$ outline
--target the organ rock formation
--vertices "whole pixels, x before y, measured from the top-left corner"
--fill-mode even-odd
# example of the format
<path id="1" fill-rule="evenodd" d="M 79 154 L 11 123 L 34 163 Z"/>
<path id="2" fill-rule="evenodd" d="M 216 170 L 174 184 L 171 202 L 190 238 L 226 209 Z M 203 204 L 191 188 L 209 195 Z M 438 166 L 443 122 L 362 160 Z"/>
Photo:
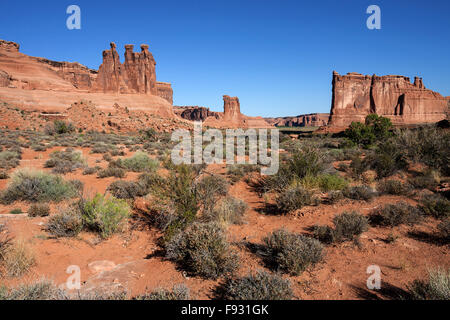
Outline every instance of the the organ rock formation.
<path id="1" fill-rule="evenodd" d="M 371 113 L 375 113 L 390 118 L 395 125 L 405 125 L 437 122 L 446 118 L 446 112 L 449 99 L 442 96 L 438 93 L 425 88 L 422 78 L 415 77 L 413 84 L 408 77 L 395 75 L 379 76 L 364 75 L 357 73 L 349 73 L 343 76 L 333 71 L 332 90 L 332 102 L 328 126 L 332 128 L 345 128 L 353 121 L 364 122 L 365 117 Z"/>
<path id="2" fill-rule="evenodd" d="M 311 113 L 313 114 L 308 114 L 289 117 L 267 118 L 263 118 L 270 124 L 279 127 L 318 127 L 327 125 L 329 117 L 329 113 Z"/>

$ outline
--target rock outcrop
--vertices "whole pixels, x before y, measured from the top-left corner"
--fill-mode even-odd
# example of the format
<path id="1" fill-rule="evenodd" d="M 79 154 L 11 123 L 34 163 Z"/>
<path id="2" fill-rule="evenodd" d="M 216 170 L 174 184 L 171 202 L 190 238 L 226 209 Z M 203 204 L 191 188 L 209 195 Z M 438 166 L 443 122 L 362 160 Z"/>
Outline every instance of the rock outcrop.
<path id="1" fill-rule="evenodd" d="M 174 117 L 172 106 L 172 89 L 170 83 L 156 82 L 155 61 L 147 46 L 142 44 L 140 53 L 133 52 L 133 46 L 126 45 L 125 61 L 122 65 L 114 43 L 111 43 L 111 49 L 103 51 L 103 62 L 98 71 L 86 67 L 78 63 L 53 61 L 44 58 L 32 57 L 19 52 L 20 47 L 17 43 L 0 40 L 0 96 L 3 101 L 13 104 L 21 108 L 38 110 L 42 112 L 63 112 L 71 102 L 82 100 L 92 101 L 99 108 L 108 110 L 116 103 L 135 110 L 142 110 L 165 117 Z"/>
<path id="2" fill-rule="evenodd" d="M 353 121 L 358 121 L 363 122 L 366 116 L 371 113 L 375 113 L 390 118 L 395 125 L 403 125 L 427 123 L 434 123 L 446 118 L 445 112 L 447 107 L 447 100 L 438 93 L 425 88 L 422 78 L 415 77 L 413 84 L 408 77 L 395 75 L 379 76 L 364 75 L 356 73 L 349 73 L 346 75 L 340 75 L 336 72 L 333 72 L 332 88 L 332 102 L 329 121 L 328 125 L 333 128 L 345 128 Z"/>
<path id="3" fill-rule="evenodd" d="M 184 119 L 192 121 L 204 121 L 209 117 L 213 117 L 219 120 L 220 116 L 221 115 L 217 112 L 210 111 L 210 109 L 205 107 L 195 106 L 174 106 L 174 113 Z"/>
<path id="4" fill-rule="evenodd" d="M 313 113 L 311 114 L 301 115 L 290 117 L 268 118 L 263 118 L 270 124 L 279 127 L 318 127 L 327 125 L 329 117 L 329 113 Z"/>

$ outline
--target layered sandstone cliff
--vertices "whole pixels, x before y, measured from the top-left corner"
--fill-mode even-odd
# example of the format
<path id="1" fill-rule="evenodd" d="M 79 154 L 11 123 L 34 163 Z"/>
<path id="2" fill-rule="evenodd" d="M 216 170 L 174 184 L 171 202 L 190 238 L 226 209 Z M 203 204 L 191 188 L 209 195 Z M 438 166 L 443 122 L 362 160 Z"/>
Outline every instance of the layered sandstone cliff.
<path id="1" fill-rule="evenodd" d="M 279 127 L 318 127 L 327 125 L 329 117 L 329 113 L 313 113 L 311 114 L 301 115 L 290 117 L 268 118 L 263 118 L 270 124 Z"/>
<path id="2" fill-rule="evenodd" d="M 116 103 L 126 106 L 131 109 L 143 110 L 163 116 L 173 117 L 172 104 L 172 89 L 170 83 L 157 82 L 155 68 L 156 63 L 146 44 L 141 46 L 141 52 L 133 52 L 133 45 L 126 45 L 125 60 L 122 65 L 114 43 L 111 43 L 111 49 L 103 51 L 103 62 L 98 71 L 86 67 L 78 63 L 52 61 L 44 58 L 32 57 L 19 52 L 20 47 L 17 43 L 0 40 L 0 96 L 1 100 L 26 108 L 35 108 L 44 111 L 60 111 L 66 108 L 72 101 L 87 100 L 91 101 L 100 108 L 109 109 Z M 47 93 L 52 90 L 52 94 Z"/>
<path id="3" fill-rule="evenodd" d="M 210 110 L 209 108 L 197 106 L 174 106 L 174 113 L 184 119 L 192 121 L 204 121 L 209 117 L 213 117 L 217 119 L 221 118 L 220 117 L 220 113 L 211 111 Z"/>
<path id="4" fill-rule="evenodd" d="M 446 112 L 448 100 L 436 92 L 425 88 L 422 78 L 415 77 L 413 84 L 408 77 L 395 75 L 379 76 L 374 75 L 372 76 L 355 73 L 349 73 L 346 75 L 340 75 L 336 72 L 333 72 L 332 88 L 332 102 L 328 126 L 333 127 L 346 127 L 353 121 L 357 121 L 364 122 L 365 117 L 371 113 L 375 113 L 390 118 L 394 124 L 398 125 L 405 124 L 416 124 L 437 122 L 446 118 Z"/>

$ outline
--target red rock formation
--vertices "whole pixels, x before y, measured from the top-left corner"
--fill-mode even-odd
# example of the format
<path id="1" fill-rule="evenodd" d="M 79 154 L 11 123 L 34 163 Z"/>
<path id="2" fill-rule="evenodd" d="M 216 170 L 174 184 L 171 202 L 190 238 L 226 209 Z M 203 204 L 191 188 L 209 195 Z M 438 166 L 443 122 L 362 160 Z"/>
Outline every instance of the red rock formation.
<path id="1" fill-rule="evenodd" d="M 179 116 L 184 119 L 192 121 L 204 121 L 209 117 L 213 117 L 217 119 L 221 117 L 220 113 L 211 111 L 210 110 L 209 108 L 196 106 L 174 106 L 174 112 Z"/>
<path id="2" fill-rule="evenodd" d="M 328 126 L 333 127 L 345 128 L 353 121 L 357 121 L 364 122 L 365 117 L 372 112 L 390 118 L 394 124 L 415 124 L 437 122 L 445 118 L 445 111 L 447 104 L 446 99 L 437 93 L 425 88 L 421 78 L 416 77 L 413 84 L 408 77 L 394 75 L 382 76 L 375 76 L 363 75 L 356 73 L 350 73 L 341 76 L 337 72 L 333 72 L 333 79 L 332 104 Z"/>
<path id="3" fill-rule="evenodd" d="M 313 114 L 301 115 L 293 117 L 268 118 L 264 118 L 269 124 L 279 127 L 317 127 L 327 125 L 329 116 L 329 113 L 311 113 Z"/>
<path id="4" fill-rule="evenodd" d="M 172 105 L 173 103 L 173 90 L 170 83 L 162 82 L 157 82 L 159 81 L 156 82 L 157 94 L 158 96 L 166 100 Z"/>
<path id="5" fill-rule="evenodd" d="M 20 47 L 19 44 L 10 41 L 0 40 L 0 50 L 2 50 L 10 52 L 19 52 Z"/>
<path id="6" fill-rule="evenodd" d="M 96 81 L 93 86 L 93 91 L 98 91 L 106 93 L 110 92 L 113 93 L 126 92 L 126 87 L 125 82 L 123 78 L 123 74 L 122 65 L 120 61 L 120 58 L 116 50 L 116 45 L 113 41 L 110 44 L 111 49 L 103 51 L 103 63 L 100 65 Z"/>
<path id="7" fill-rule="evenodd" d="M 231 97 L 227 95 L 223 95 L 224 105 L 224 111 L 223 118 L 225 121 L 229 121 L 234 123 L 238 123 L 242 121 L 242 117 L 240 111 L 240 105 L 238 97 Z"/>

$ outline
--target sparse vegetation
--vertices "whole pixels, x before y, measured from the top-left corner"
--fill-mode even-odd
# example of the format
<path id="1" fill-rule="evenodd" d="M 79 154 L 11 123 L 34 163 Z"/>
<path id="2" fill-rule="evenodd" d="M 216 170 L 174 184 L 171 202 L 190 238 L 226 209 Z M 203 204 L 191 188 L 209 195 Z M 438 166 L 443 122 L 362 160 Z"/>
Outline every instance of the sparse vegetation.
<path id="1" fill-rule="evenodd" d="M 204 218 L 208 221 L 215 221 L 223 225 L 232 224 L 242 224 L 244 214 L 247 209 L 247 204 L 243 201 L 230 196 L 229 196 L 222 199 L 217 207 L 213 210 L 205 212 Z"/>
<path id="2" fill-rule="evenodd" d="M 401 202 L 394 204 L 388 204 L 374 212 L 371 217 L 372 222 L 377 225 L 393 227 L 398 225 L 405 224 L 412 225 L 420 221 L 422 217 L 420 210 L 415 207 L 410 205 L 405 202 Z"/>
<path id="3" fill-rule="evenodd" d="M 330 243 L 347 241 L 358 240 L 359 236 L 364 232 L 368 230 L 368 219 L 364 216 L 354 211 L 352 212 L 343 212 L 342 214 L 336 215 L 333 219 L 334 228 L 327 226 L 315 226 L 313 232 L 314 236 L 322 242 L 326 243 Z"/>
<path id="4" fill-rule="evenodd" d="M 394 195 L 408 195 L 411 191 L 411 186 L 408 184 L 402 183 L 401 181 L 395 180 L 382 180 L 378 182 L 377 187 L 378 191 L 382 193 Z"/>
<path id="5" fill-rule="evenodd" d="M 349 187 L 343 190 L 344 196 L 351 199 L 358 200 L 362 200 L 369 201 L 375 197 L 376 193 L 373 189 L 368 186 L 364 185 L 359 185 L 357 186 Z"/>
<path id="6" fill-rule="evenodd" d="M 137 172 L 151 171 L 155 171 L 158 167 L 158 163 L 157 161 L 150 158 L 146 153 L 139 151 L 138 151 L 130 158 L 128 158 L 121 160 L 121 163 L 124 168 L 130 171 Z"/>
<path id="7" fill-rule="evenodd" d="M 448 218 L 450 215 L 450 201 L 443 197 L 439 195 L 435 194 L 428 194 L 430 195 L 425 195 L 421 198 L 420 203 L 420 207 L 423 212 L 427 215 L 440 219 Z"/>
<path id="8" fill-rule="evenodd" d="M 227 242 L 223 228 L 217 224 L 213 223 L 205 224 L 194 222 L 189 227 L 173 236 L 166 245 L 166 257 L 176 262 L 182 267 L 194 275 L 215 279 L 221 276 L 231 274 L 238 266 L 238 257 L 230 248 L 229 243 Z"/>
<path id="9" fill-rule="evenodd" d="M 46 226 L 46 230 L 51 234 L 56 237 L 74 237 L 78 235 L 81 231 L 83 227 L 83 223 L 81 215 L 77 207 L 76 206 L 72 206 L 59 213 L 51 216 Z"/>
<path id="10" fill-rule="evenodd" d="M 290 300 L 294 297 L 289 279 L 283 279 L 282 275 L 273 274 L 263 271 L 259 271 L 255 274 L 251 274 L 237 279 L 228 278 L 221 289 L 222 293 L 221 295 L 223 299 L 232 300 Z"/>
<path id="11" fill-rule="evenodd" d="M 263 239 L 266 246 L 265 251 L 265 256 L 269 263 L 279 270 L 294 275 L 299 275 L 307 268 L 314 265 L 322 260 L 323 255 L 322 252 L 323 248 L 320 242 L 314 239 L 286 231 L 285 229 L 281 229 L 275 231 L 265 238 Z"/>
<path id="12" fill-rule="evenodd" d="M 17 200 L 35 202 L 53 201 L 58 202 L 64 199 L 74 197 L 78 192 L 77 188 L 73 183 L 64 181 L 60 176 L 45 173 L 41 171 L 23 169 L 14 172 L 10 182 L 7 187 L 0 195 L 0 203 L 9 204 Z"/>
<path id="13" fill-rule="evenodd" d="M 124 169 L 115 167 L 110 167 L 103 169 L 99 170 L 97 174 L 98 178 L 114 177 L 119 178 L 124 178 L 126 174 L 126 172 Z"/>
<path id="14" fill-rule="evenodd" d="M 53 168 L 52 171 L 56 173 L 64 174 L 75 170 L 84 166 L 85 160 L 82 155 L 82 151 L 75 151 L 69 148 L 63 151 L 55 151 L 50 154 L 50 159 L 45 162 L 45 168 Z"/>
<path id="15" fill-rule="evenodd" d="M 450 300 L 450 269 L 447 270 L 440 268 L 434 270 L 430 270 L 428 280 L 416 280 L 409 285 L 409 290 L 411 294 L 414 299 L 423 300 Z"/>
<path id="16" fill-rule="evenodd" d="M 183 284 L 175 285 L 171 290 L 162 288 L 158 288 L 152 292 L 142 295 L 135 297 L 135 300 L 189 300 L 190 296 L 189 292 L 189 288 Z"/>
<path id="17" fill-rule="evenodd" d="M 301 208 L 307 205 L 313 205 L 318 204 L 318 199 L 313 196 L 314 193 L 299 186 L 291 188 L 287 189 L 278 195 L 276 199 L 276 205 L 278 210 L 282 213 L 287 213 Z"/>

